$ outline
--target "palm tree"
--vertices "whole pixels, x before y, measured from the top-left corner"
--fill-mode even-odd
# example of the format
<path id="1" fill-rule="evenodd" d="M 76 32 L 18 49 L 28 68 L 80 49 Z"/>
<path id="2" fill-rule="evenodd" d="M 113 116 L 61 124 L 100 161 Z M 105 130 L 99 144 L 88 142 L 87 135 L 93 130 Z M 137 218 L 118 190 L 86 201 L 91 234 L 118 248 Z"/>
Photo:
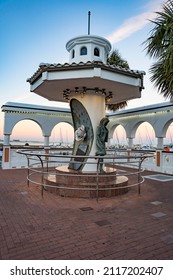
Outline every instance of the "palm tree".
<path id="1" fill-rule="evenodd" d="M 153 29 L 151 30 L 151 34 L 149 38 L 145 41 L 147 53 L 150 57 L 156 59 L 156 62 L 152 64 L 149 70 L 151 74 L 151 80 L 158 89 L 159 93 L 160 93 L 166 98 L 173 98 L 173 0 L 168 0 L 163 6 L 163 10 L 160 12 L 156 12 L 157 16 L 155 20 L 151 21 L 154 25 Z"/>
<path id="2" fill-rule="evenodd" d="M 123 59 L 121 55 L 117 49 L 114 49 L 109 55 L 107 59 L 107 64 L 112 65 L 118 66 L 125 69 L 129 69 L 129 66 L 127 61 Z M 116 111 L 116 110 L 125 108 L 127 106 L 127 102 L 125 101 L 115 104 L 109 104 L 107 105 L 107 109 L 111 111 Z"/>
<path id="3" fill-rule="evenodd" d="M 119 66 L 126 69 L 129 69 L 129 66 L 127 61 L 123 59 L 121 55 L 117 49 L 114 49 L 109 55 L 107 61 L 108 64 L 111 65 Z"/>

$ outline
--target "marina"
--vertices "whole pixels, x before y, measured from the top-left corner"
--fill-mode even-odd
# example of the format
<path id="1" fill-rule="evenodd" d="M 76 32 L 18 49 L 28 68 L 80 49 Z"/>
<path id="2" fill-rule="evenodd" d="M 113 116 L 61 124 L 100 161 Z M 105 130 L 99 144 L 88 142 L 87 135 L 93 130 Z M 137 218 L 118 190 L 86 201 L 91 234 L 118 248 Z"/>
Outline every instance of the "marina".
<path id="1" fill-rule="evenodd" d="M 153 158 L 146 159 L 143 163 L 143 167 L 145 170 L 156 171 L 168 174 L 173 174 L 173 152 L 167 152 L 163 151 L 161 160 L 162 162 L 162 164 L 159 168 L 156 164 L 156 151 L 154 150 L 149 150 L 152 151 L 154 154 Z M 27 168 L 27 160 L 25 156 L 24 155 L 20 155 L 17 153 L 15 152 L 19 149 L 12 149 L 11 152 L 11 167 L 9 168 Z M 51 153 L 56 152 L 63 155 L 71 154 L 72 150 L 73 149 L 69 149 L 61 148 L 63 149 L 58 148 L 56 149 L 51 149 L 50 151 Z M 112 154 L 121 155 L 125 154 L 124 153 L 123 150 L 120 150 L 116 149 L 111 151 Z M 44 151 L 43 148 L 39 148 L 38 151 Z M 146 151 L 150 151 L 148 150 L 141 150 L 141 152 Z M 110 154 L 110 150 L 108 150 L 108 154 Z M 37 151 L 37 150 L 38 149 L 33 149 Z"/>
<path id="2" fill-rule="evenodd" d="M 133 109 L 125 110 L 107 114 L 110 120 L 109 129 L 109 138 L 107 146 L 107 152 L 112 149 L 113 153 L 122 154 L 121 150 L 125 149 L 136 150 L 134 149 L 145 151 L 151 150 L 154 154 L 152 159 L 146 159 L 143 163 L 143 168 L 147 170 L 156 171 L 164 173 L 173 174 L 172 134 L 173 106 L 172 102 L 166 102 L 164 103 L 141 107 Z M 25 156 L 19 155 L 16 153 L 16 149 L 25 148 L 34 148 L 43 150 L 47 147 L 51 152 L 54 149 L 64 149 L 68 148 L 73 149 L 73 144 L 72 144 L 74 135 L 70 138 L 61 136 L 65 133 L 67 135 L 66 127 L 65 130 L 59 129 L 59 139 L 56 139 L 54 134 L 52 140 L 47 137 L 43 137 L 43 141 L 35 141 L 34 140 L 17 141 L 21 139 L 10 140 L 11 132 L 7 126 L 4 127 L 4 140 L 0 144 L 0 158 L 2 162 L 3 149 L 9 145 L 10 153 L 10 162 L 1 163 L 2 168 L 27 168 L 27 162 Z M 51 130 L 57 123 L 66 122 L 71 122 L 71 116 L 69 110 L 61 108 L 39 107 L 41 106 L 17 103 L 9 103 L 2 106 L 2 109 L 7 116 L 12 116 L 12 120 L 16 125 L 15 117 L 19 114 L 21 120 L 26 118 L 28 113 L 30 114 L 30 119 L 37 118 L 37 113 L 39 118 L 38 120 L 41 122 L 40 115 L 40 109 L 44 114 L 44 118 L 46 117 L 51 125 Z M 150 132 L 146 126 L 145 122 L 151 123 L 154 134 Z M 144 122 L 143 130 L 139 133 L 137 129 Z M 68 139 L 72 143 L 65 143 L 63 138 Z M 117 132 L 119 126 L 123 127 L 123 131 Z M 142 139 L 142 131 L 145 137 Z"/>

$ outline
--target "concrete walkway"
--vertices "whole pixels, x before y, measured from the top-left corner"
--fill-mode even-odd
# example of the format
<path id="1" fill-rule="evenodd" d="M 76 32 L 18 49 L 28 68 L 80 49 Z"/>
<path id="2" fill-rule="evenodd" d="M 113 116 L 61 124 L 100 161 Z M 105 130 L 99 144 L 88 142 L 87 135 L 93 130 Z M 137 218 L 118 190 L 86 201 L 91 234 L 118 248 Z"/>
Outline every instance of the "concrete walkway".
<path id="1" fill-rule="evenodd" d="M 100 199 L 97 204 L 96 200 L 62 198 L 51 193 L 45 192 L 42 200 L 39 187 L 32 185 L 28 188 L 26 182 L 27 170 L 0 170 L 0 259 L 16 259 L 20 260 L 31 259 L 84 259 L 82 260 L 92 259 L 96 260 L 101 259 L 121 259 L 173 259 L 173 180 L 163 182 L 150 179 L 146 179 L 142 187 L 141 196 L 138 196 L 136 187 L 124 195 L 110 199 Z M 144 175 L 155 174 L 150 172 L 145 172 Z"/>

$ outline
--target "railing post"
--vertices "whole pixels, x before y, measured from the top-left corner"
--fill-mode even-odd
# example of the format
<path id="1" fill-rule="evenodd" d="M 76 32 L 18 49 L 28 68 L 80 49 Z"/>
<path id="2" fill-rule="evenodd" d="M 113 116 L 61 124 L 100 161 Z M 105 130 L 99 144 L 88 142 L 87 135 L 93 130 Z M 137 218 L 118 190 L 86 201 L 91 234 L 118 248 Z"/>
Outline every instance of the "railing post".
<path id="1" fill-rule="evenodd" d="M 43 160 L 42 160 L 40 155 L 37 155 L 37 156 L 39 159 L 41 163 L 42 170 L 41 183 L 41 195 L 43 199 L 44 184 L 44 167 Z"/>
<path id="2" fill-rule="evenodd" d="M 29 163 L 29 158 L 30 157 L 26 156 L 27 157 L 27 161 L 28 169 L 27 167 L 28 171 L 27 174 L 28 172 L 27 181 L 27 187 L 29 187 L 29 181 L 30 183 L 29 178 L 30 173 L 29 170 L 30 172 Z"/>
<path id="3" fill-rule="evenodd" d="M 140 183 L 141 173 L 140 175 L 141 171 L 141 164 L 142 162 L 143 161 L 139 160 L 138 173 L 138 195 L 142 194 L 141 193 L 141 187 Z"/>
<path id="4" fill-rule="evenodd" d="M 140 182 L 141 176 L 141 167 L 142 163 L 145 159 L 147 157 L 142 156 L 144 157 L 140 158 L 139 162 L 138 173 L 138 195 L 142 194 L 141 193 L 141 180 Z"/>
<path id="5" fill-rule="evenodd" d="M 49 158 L 50 148 L 51 147 L 48 146 L 44 147 L 44 148 L 46 155 L 45 157 L 47 170 L 48 173 L 48 166 Z"/>
<path id="6" fill-rule="evenodd" d="M 100 162 L 100 158 L 98 158 L 97 161 L 97 171 L 96 176 L 97 174 L 96 179 L 96 184 L 97 182 L 96 189 L 96 199 L 98 203 L 99 193 L 99 176 Z"/>

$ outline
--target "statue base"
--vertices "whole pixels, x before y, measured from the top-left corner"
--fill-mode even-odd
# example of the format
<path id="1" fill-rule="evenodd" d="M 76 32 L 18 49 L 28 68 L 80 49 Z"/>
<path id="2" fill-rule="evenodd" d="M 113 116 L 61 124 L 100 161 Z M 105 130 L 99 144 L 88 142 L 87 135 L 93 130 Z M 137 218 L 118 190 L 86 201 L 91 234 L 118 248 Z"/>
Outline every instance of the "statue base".
<path id="1" fill-rule="evenodd" d="M 98 178 L 96 172 L 90 172 L 78 171 L 70 169 L 66 166 L 60 166 L 56 168 L 56 175 L 48 175 L 45 179 L 45 185 L 46 183 L 45 190 L 55 193 L 60 196 L 64 197 L 83 198 L 111 197 L 121 195 L 128 192 L 128 178 L 125 176 L 116 176 L 116 169 L 111 167 L 104 167 L 104 173 L 99 173 Z M 99 190 L 96 189 L 98 185 Z"/>

